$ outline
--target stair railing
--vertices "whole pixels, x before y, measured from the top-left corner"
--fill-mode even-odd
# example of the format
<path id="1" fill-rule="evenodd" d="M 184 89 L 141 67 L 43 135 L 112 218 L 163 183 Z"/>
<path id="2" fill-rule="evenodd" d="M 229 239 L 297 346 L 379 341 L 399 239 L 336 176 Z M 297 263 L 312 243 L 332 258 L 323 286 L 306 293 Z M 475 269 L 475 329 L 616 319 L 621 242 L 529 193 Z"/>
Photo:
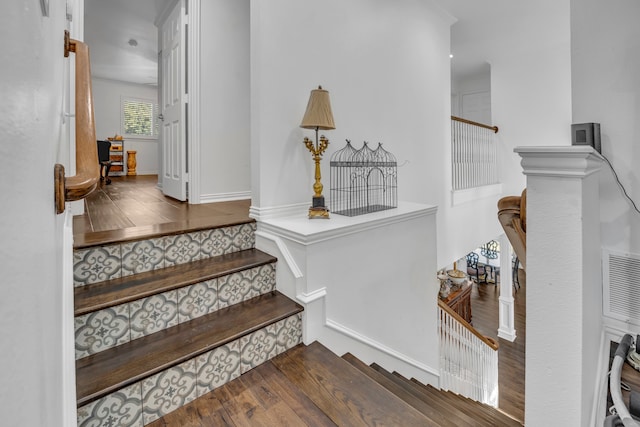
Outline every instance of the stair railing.
<path id="1" fill-rule="evenodd" d="M 76 53 L 75 70 L 75 91 L 76 175 L 69 177 L 65 177 L 64 165 L 56 164 L 54 168 L 55 194 L 56 214 L 64 212 L 65 202 L 80 200 L 87 197 L 97 186 L 99 179 L 99 168 L 97 152 L 97 145 L 94 116 L 90 66 L 89 49 L 85 43 L 69 38 L 69 33 L 65 30 L 65 40 L 64 53 L 66 58 L 72 52 Z"/>
<path id="2" fill-rule="evenodd" d="M 461 190 L 499 183 L 497 145 L 493 137 L 498 131 L 498 127 L 487 125 L 457 117 L 451 115 L 452 141 L 452 182 L 453 190 Z"/>
<path id="3" fill-rule="evenodd" d="M 438 300 L 440 347 L 440 389 L 451 391 L 482 403 L 497 407 L 498 403 L 498 343 L 480 334 L 480 333 L 442 301 Z"/>

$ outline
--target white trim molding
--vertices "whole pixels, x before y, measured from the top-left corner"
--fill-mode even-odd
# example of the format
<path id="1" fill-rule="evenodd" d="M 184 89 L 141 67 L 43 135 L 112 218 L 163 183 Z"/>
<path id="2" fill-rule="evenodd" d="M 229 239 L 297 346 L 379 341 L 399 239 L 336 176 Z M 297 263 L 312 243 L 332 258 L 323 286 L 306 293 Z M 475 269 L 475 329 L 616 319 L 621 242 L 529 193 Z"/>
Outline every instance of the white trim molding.
<path id="1" fill-rule="evenodd" d="M 322 298 L 325 298 L 327 294 L 326 287 L 321 288 L 316 290 L 308 293 L 302 293 L 297 295 L 296 298 L 298 301 L 304 304 L 309 304 L 318 300 Z"/>
<path id="2" fill-rule="evenodd" d="M 278 235 L 297 243 L 305 245 L 310 245 L 364 231 L 412 220 L 418 218 L 436 214 L 438 207 L 406 202 L 400 202 L 398 207 L 393 209 L 355 217 L 347 217 L 334 214 L 329 221 L 316 219 L 310 220 L 305 214 L 296 216 L 280 217 L 260 220 L 262 229 L 273 234 Z"/>
<path id="3" fill-rule="evenodd" d="M 302 278 L 303 274 L 292 255 L 288 248 L 281 238 L 275 235 L 259 230 L 255 231 L 256 236 L 269 240 L 275 243 L 278 249 L 282 255 L 289 269 L 293 275 L 296 280 Z"/>
<path id="4" fill-rule="evenodd" d="M 280 218 L 292 216 L 300 216 L 304 217 L 307 211 L 309 204 L 307 203 L 297 203 L 299 204 L 286 205 L 271 207 L 260 207 L 252 206 L 250 207 L 249 216 L 258 221 L 263 221 L 276 218 Z"/>
<path id="5" fill-rule="evenodd" d="M 440 372 L 397 351 L 379 342 L 361 334 L 341 324 L 330 319 L 326 319 L 325 326 L 330 329 L 338 332 L 350 338 L 388 355 L 421 371 L 438 378 L 440 377 Z"/>
<path id="6" fill-rule="evenodd" d="M 230 201 L 245 200 L 251 198 L 251 191 L 240 191 L 238 192 L 230 192 L 213 194 L 201 195 L 200 198 L 200 203 L 208 203 Z"/>
<path id="7" fill-rule="evenodd" d="M 585 177 L 599 171 L 602 164 L 603 158 L 596 150 L 589 146 L 558 146 L 542 147 L 534 146 L 532 147 L 517 147 L 513 150 L 522 157 L 521 164 L 524 174 L 528 176 L 563 177 L 574 178 Z"/>
<path id="8" fill-rule="evenodd" d="M 188 34 L 187 38 L 188 60 L 187 70 L 188 76 L 188 121 L 187 126 L 188 136 L 188 204 L 201 204 L 201 169 L 200 165 L 201 149 L 201 107 L 200 102 L 201 82 L 200 78 L 201 64 L 201 7 L 201 0 L 186 0 L 188 7 L 187 12 Z"/>

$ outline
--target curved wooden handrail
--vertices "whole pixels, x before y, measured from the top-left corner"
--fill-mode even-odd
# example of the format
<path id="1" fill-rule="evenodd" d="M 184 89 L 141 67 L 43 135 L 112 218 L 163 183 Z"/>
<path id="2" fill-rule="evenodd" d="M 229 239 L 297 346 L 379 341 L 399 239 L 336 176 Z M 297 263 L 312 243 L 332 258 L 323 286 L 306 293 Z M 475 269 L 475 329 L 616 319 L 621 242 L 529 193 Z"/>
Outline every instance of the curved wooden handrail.
<path id="1" fill-rule="evenodd" d="M 498 342 L 485 336 L 481 334 L 471 325 L 445 303 L 438 298 L 438 304 L 440 308 L 446 312 L 460 323 L 467 329 L 487 345 L 491 348 L 496 351 L 500 348 Z"/>
<path id="2" fill-rule="evenodd" d="M 499 129 L 497 126 L 492 126 L 476 122 L 458 117 L 454 116 L 450 116 L 452 120 L 461 122 L 487 129 L 494 131 L 494 133 L 498 133 Z"/>
<path id="3" fill-rule="evenodd" d="M 76 56 L 75 75 L 75 94 L 76 168 L 76 176 L 64 177 L 64 165 L 56 164 L 54 169 L 55 185 L 56 213 L 60 214 L 65 210 L 65 202 L 80 200 L 88 196 L 97 186 L 100 174 L 98 161 L 91 78 L 89 51 L 88 47 L 85 43 L 69 38 L 69 33 L 65 30 L 65 58 L 71 52 L 75 52 Z"/>

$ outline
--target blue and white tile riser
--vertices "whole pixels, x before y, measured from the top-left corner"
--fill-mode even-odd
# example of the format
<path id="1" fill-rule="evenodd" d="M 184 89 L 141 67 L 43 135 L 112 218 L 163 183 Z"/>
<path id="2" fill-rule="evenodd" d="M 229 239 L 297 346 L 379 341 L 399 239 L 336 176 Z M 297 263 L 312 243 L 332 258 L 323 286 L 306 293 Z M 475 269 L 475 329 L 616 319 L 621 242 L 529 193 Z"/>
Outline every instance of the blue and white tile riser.
<path id="1" fill-rule="evenodd" d="M 131 302 L 95 311 L 75 318 L 75 334 L 76 360 L 108 349 L 213 312 L 223 308 L 275 290 L 276 286 L 276 263 L 274 262 L 163 293 L 150 296 Z"/>
<path id="2" fill-rule="evenodd" d="M 80 286 L 101 282 L 198 260 L 253 248 L 255 244 L 255 236 L 256 224 L 252 222 L 238 225 L 167 236 L 145 240 L 81 249 L 74 251 L 74 286 Z"/>
<path id="3" fill-rule="evenodd" d="M 200 355 L 112 393 L 102 398 L 78 408 L 78 427 L 101 426 L 137 427 L 148 424 L 236 378 L 264 362 L 302 342 L 302 314 L 298 313 L 243 337 Z"/>

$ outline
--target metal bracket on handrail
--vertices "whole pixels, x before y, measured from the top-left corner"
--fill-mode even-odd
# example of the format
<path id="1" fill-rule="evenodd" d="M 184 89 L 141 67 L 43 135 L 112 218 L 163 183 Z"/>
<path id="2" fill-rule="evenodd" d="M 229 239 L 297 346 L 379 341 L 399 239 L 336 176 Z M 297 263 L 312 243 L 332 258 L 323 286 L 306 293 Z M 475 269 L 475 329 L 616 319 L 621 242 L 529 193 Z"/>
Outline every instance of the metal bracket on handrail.
<path id="1" fill-rule="evenodd" d="M 64 33 L 64 56 L 68 57 L 70 52 L 74 52 L 76 56 L 75 76 L 76 126 L 76 175 L 71 177 L 65 177 L 64 165 L 58 164 L 54 165 L 54 187 L 56 214 L 64 213 L 65 208 L 65 202 L 80 200 L 87 197 L 96 188 L 99 181 L 99 165 L 97 159 L 97 150 L 90 68 L 89 50 L 86 44 L 70 38 L 68 31 Z"/>

